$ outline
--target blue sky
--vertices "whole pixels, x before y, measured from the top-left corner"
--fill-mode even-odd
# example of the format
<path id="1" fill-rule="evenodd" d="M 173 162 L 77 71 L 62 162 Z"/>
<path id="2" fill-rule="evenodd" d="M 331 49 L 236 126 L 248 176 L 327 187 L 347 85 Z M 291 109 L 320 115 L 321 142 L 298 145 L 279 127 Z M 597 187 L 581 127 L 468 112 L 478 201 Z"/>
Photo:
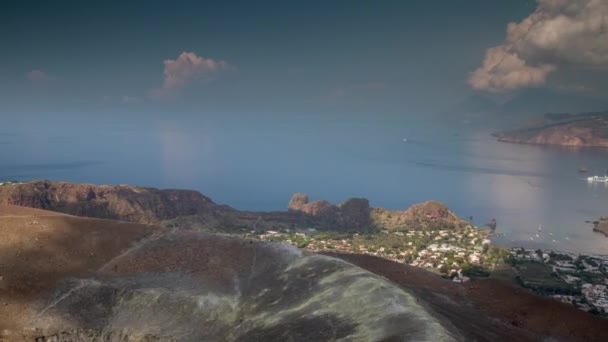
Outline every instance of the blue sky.
<path id="1" fill-rule="evenodd" d="M 479 66 L 488 47 L 499 44 L 504 38 L 506 24 L 525 18 L 537 5 L 529 1 L 384 1 L 380 2 L 324 1 L 290 2 L 281 1 L 177 2 L 144 2 L 105 1 L 93 4 L 79 1 L 54 2 L 4 2 L 0 12 L 2 51 L 0 58 L 0 100 L 4 105 L 0 112 L 1 116 L 40 115 L 63 117 L 134 116 L 154 112 L 160 115 L 205 111 L 215 115 L 288 117 L 302 115 L 336 116 L 347 115 L 403 115 L 407 113 L 426 113 L 444 109 L 474 93 L 467 81 L 469 74 Z M 184 51 L 201 60 L 203 67 L 207 61 L 227 63 L 225 68 L 192 71 L 195 75 L 157 97 L 165 81 L 163 61 L 178 61 Z"/>

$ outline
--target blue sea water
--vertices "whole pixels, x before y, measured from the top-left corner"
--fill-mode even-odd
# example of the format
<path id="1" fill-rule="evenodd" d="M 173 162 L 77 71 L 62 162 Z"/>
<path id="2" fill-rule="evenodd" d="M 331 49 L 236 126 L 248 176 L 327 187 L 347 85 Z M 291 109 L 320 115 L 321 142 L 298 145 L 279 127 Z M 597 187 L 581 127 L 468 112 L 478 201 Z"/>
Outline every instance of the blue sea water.
<path id="1" fill-rule="evenodd" d="M 482 225 L 495 217 L 498 223 L 496 243 L 511 246 L 537 247 L 583 253 L 608 254 L 608 237 L 593 232 L 586 220 L 591 221 L 608 214 L 608 187 L 601 184 L 588 184 L 578 172 L 579 167 L 586 166 L 591 174 L 604 174 L 608 166 L 608 151 L 600 149 L 571 150 L 561 148 L 498 143 L 490 135 L 490 131 L 470 128 L 466 126 L 436 127 L 435 123 L 399 120 L 323 120 L 319 119 L 258 120 L 200 119 L 188 121 L 152 120 L 146 122 L 101 120 L 93 125 L 88 121 L 20 123 L 0 129 L 0 179 L 47 179 L 100 184 L 130 184 L 166 188 L 196 189 L 220 203 L 246 210 L 284 210 L 291 195 L 296 192 L 305 192 L 312 198 L 339 202 L 351 197 L 367 197 L 373 206 L 402 210 L 413 204 L 432 199 L 443 202 L 463 217 L 473 216 L 474 224 Z"/>

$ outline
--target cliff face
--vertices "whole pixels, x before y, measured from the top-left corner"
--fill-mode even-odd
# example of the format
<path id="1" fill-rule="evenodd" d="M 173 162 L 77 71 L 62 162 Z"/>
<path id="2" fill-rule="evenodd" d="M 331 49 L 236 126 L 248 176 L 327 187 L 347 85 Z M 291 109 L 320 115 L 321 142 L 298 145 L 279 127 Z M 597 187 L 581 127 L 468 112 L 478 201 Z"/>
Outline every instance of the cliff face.
<path id="1" fill-rule="evenodd" d="M 566 115 L 546 114 L 542 119 L 536 120 L 533 124 L 523 128 L 494 134 L 499 141 L 513 143 L 535 144 L 546 145 L 556 145 L 572 147 L 599 147 L 608 148 L 608 112 L 590 113 L 575 115 Z"/>
<path id="2" fill-rule="evenodd" d="M 338 205 L 334 205 L 324 200 L 309 202 L 307 194 L 296 193 L 291 199 L 288 206 L 288 211 L 292 213 L 301 213 L 312 219 L 318 225 L 332 226 L 339 229 L 347 229 L 360 231 L 373 229 L 370 218 L 371 210 L 368 199 L 358 198 L 352 198 Z"/>
<path id="3" fill-rule="evenodd" d="M 87 184 L 78 184 L 63 182 L 36 181 L 26 183 L 0 186 L 0 204 L 16 205 L 49 210 L 79 216 L 111 219 L 142 223 L 156 223 L 181 216 L 192 215 L 211 215 L 215 212 L 230 210 L 216 204 L 210 199 L 195 191 L 185 190 L 160 190 L 156 189 L 123 185 L 111 186 L 104 185 L 98 186 Z"/>

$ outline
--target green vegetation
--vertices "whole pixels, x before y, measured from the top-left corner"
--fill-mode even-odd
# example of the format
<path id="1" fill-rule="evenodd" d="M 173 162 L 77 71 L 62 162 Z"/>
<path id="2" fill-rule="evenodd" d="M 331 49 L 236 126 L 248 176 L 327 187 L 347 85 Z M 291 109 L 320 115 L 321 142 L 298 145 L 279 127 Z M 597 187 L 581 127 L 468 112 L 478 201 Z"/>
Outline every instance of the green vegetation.
<path id="1" fill-rule="evenodd" d="M 336 231 L 325 231 L 309 234 L 278 229 L 264 233 L 253 233 L 249 236 L 256 237 L 268 241 L 282 241 L 298 247 L 314 251 L 320 251 L 325 250 L 344 253 L 359 253 L 375 255 L 392 260 L 422 267 L 445 276 L 454 274 L 472 277 L 487 277 L 494 268 L 505 264 L 511 255 L 507 249 L 491 245 L 486 238 L 490 232 L 471 227 L 457 230 L 449 229 L 439 230 L 409 231 L 401 232 L 386 230 L 378 231 L 374 233 L 360 233 Z"/>
<path id="2" fill-rule="evenodd" d="M 484 251 L 483 264 L 490 266 L 495 266 L 505 264 L 510 262 L 511 256 L 508 249 L 500 247 L 494 245 L 490 245 L 486 244 L 484 247 Z"/>
<path id="3" fill-rule="evenodd" d="M 483 267 L 479 265 L 473 265 L 469 263 L 463 263 L 461 266 L 463 276 L 464 275 L 470 277 L 488 277 L 491 273 Z"/>
<path id="4" fill-rule="evenodd" d="M 518 264 L 517 268 L 519 275 L 518 280 L 522 286 L 543 294 L 574 294 L 578 292 L 575 288 L 565 282 L 555 274 L 550 266 L 539 262 L 525 262 Z"/>

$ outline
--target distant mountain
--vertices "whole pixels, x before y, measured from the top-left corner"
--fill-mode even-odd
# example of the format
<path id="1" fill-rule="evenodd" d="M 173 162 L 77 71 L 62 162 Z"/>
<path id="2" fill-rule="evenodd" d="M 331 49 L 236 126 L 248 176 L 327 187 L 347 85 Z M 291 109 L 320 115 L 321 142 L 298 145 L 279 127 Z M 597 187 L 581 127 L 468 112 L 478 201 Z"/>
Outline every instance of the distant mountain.
<path id="1" fill-rule="evenodd" d="M 523 127 L 516 129 L 493 134 L 502 142 L 531 144 L 550 145 L 556 145 L 572 147 L 599 147 L 608 148 L 608 111 L 602 112 L 594 112 L 577 114 L 559 113 L 548 113 L 543 116 L 527 122 Z"/>
<path id="2" fill-rule="evenodd" d="M 539 88 L 537 89 L 527 89 L 508 95 L 474 94 L 438 114 L 442 120 L 463 127 L 470 127 L 475 129 L 486 128 L 493 130 L 501 130 L 507 128 L 513 128 L 527 119 L 540 113 L 569 113 L 598 112 L 608 108 L 608 99 L 601 99 L 581 94 Z"/>

